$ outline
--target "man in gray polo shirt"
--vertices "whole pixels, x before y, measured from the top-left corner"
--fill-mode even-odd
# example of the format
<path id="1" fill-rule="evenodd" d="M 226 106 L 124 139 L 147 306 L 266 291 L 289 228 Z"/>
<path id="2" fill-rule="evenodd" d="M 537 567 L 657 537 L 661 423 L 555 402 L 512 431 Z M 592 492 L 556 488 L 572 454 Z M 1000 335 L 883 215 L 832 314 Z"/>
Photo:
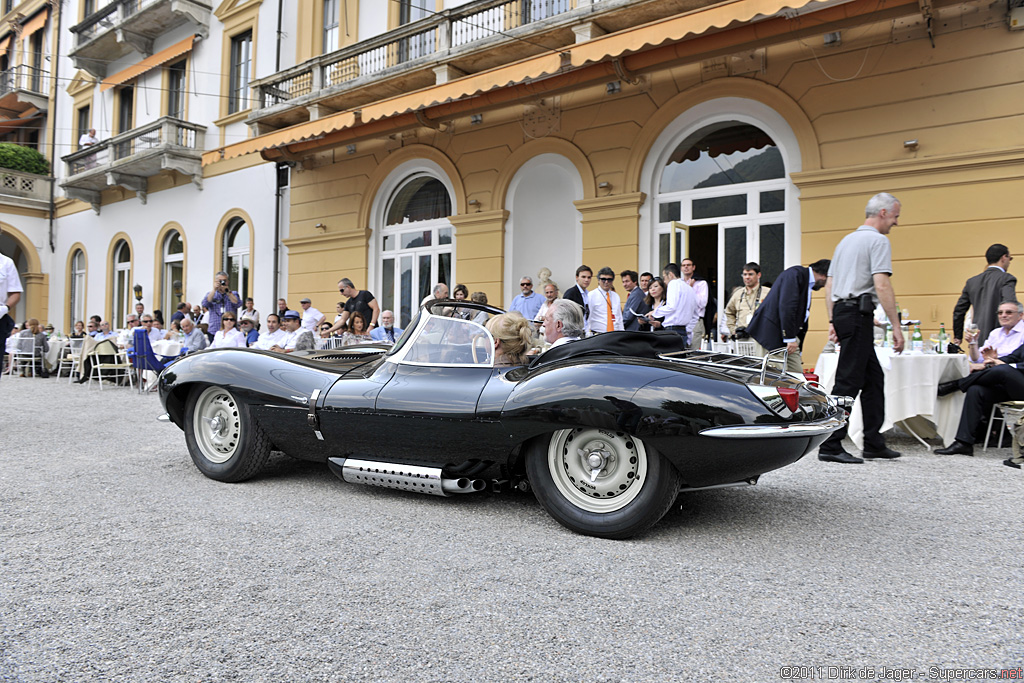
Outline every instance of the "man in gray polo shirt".
<path id="1" fill-rule="evenodd" d="M 875 305 L 880 303 L 890 320 L 898 321 L 893 288 L 891 284 L 891 246 L 886 236 L 898 222 L 902 204 L 889 193 L 880 193 L 868 200 L 865 223 L 841 240 L 834 253 L 828 273 L 825 289 L 830 324 L 829 339 L 842 343 L 833 393 L 854 398 L 861 393 L 864 428 L 864 458 L 895 458 L 901 455 L 887 447 L 880 431 L 884 418 L 884 376 L 874 351 L 873 338 L 873 312 Z M 819 460 L 840 463 L 863 463 L 862 459 L 854 456 L 844 450 L 842 443 L 847 431 L 845 427 L 831 435 L 819 448 Z M 901 353 L 905 342 L 898 325 L 894 325 L 894 352 Z"/>

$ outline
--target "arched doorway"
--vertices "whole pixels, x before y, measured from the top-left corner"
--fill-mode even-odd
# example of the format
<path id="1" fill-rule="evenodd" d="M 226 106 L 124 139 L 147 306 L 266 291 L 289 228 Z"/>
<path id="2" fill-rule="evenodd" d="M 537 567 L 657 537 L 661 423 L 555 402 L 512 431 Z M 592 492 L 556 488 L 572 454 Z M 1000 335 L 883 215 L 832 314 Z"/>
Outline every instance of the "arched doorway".
<path id="1" fill-rule="evenodd" d="M 69 284 L 69 318 L 66 322 L 66 329 L 71 330 L 76 321 L 85 321 L 86 315 L 85 301 L 86 295 L 86 259 L 84 251 L 80 248 L 76 248 L 71 258 L 67 276 Z"/>
<path id="2" fill-rule="evenodd" d="M 27 275 L 30 270 L 28 255 L 20 241 L 6 231 L 0 234 L 0 252 L 9 258 L 14 262 L 23 290 L 22 295 L 17 305 L 9 313 L 16 323 L 20 323 L 29 317 L 40 317 L 37 315 L 29 316 L 29 302 L 31 298 L 28 289 Z"/>
<path id="3" fill-rule="evenodd" d="M 111 308 L 113 315 L 112 325 L 116 327 L 124 326 L 127 316 L 133 309 L 132 297 L 133 293 L 132 276 L 131 248 L 126 240 L 119 240 L 114 248 L 112 269 L 113 273 L 112 280 L 114 284 L 112 304 Z"/>
<path id="4" fill-rule="evenodd" d="M 224 232 L 223 257 L 222 269 L 228 273 L 230 290 L 239 292 L 242 302 L 251 295 L 249 291 L 251 254 L 250 233 L 248 225 L 240 218 L 235 218 Z"/>
<path id="5" fill-rule="evenodd" d="M 505 245 L 504 300 L 507 306 L 519 291 L 516 285 L 525 274 L 536 280 L 538 271 L 546 267 L 562 292 L 574 283 L 575 270 L 582 260 L 582 239 L 581 216 L 573 202 L 584 198 L 582 181 L 579 172 L 570 160 L 558 154 L 546 153 L 532 158 L 518 170 L 509 185 L 505 208 L 510 212 L 505 227 Z M 540 287 L 535 286 L 535 291 L 543 295 Z"/>
<path id="6" fill-rule="evenodd" d="M 166 320 L 170 319 L 177 307 L 183 295 L 184 267 L 184 245 L 180 231 L 172 230 L 164 238 L 162 248 L 162 265 L 161 296 L 162 300 L 160 304 Z"/>
<path id="7" fill-rule="evenodd" d="M 763 281 L 772 281 L 785 266 L 800 261 L 798 193 L 789 176 L 800 169 L 801 162 L 796 137 L 784 118 L 761 102 L 739 98 L 723 98 L 702 103 L 682 114 L 660 134 L 644 164 L 642 185 L 650 198 L 645 208 L 641 234 L 641 255 L 650 270 L 657 273 L 666 263 L 687 257 L 695 260 L 698 276 L 708 280 L 719 303 L 725 300 L 734 287 L 741 285 L 742 264 L 754 260 L 762 266 Z M 676 253 L 669 250 L 672 232 L 676 235 Z"/>

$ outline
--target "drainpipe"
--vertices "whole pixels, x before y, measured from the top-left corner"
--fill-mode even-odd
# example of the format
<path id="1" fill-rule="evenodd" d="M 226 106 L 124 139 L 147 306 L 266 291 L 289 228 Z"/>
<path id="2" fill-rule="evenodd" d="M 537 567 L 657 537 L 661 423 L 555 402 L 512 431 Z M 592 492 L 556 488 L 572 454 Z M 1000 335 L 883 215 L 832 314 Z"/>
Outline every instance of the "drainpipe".
<path id="1" fill-rule="evenodd" d="M 276 306 L 279 295 L 280 263 L 280 239 L 282 206 L 283 202 L 283 188 L 288 186 L 289 166 L 288 162 L 275 162 L 275 182 L 276 186 L 275 197 L 274 249 L 273 254 L 273 305 Z"/>
<path id="2" fill-rule="evenodd" d="M 59 95 L 58 86 L 61 27 L 62 21 L 62 0 L 51 0 L 51 5 L 57 17 L 56 24 L 56 47 L 51 57 L 52 64 L 51 91 L 53 93 L 52 104 L 49 118 L 50 126 L 49 138 L 50 146 L 50 159 L 51 173 L 49 207 L 49 244 L 51 253 L 55 253 L 55 193 L 56 175 L 55 171 L 56 149 L 56 126 Z"/>
<path id="3" fill-rule="evenodd" d="M 281 71 L 281 55 L 282 33 L 282 26 L 283 0 L 278 0 L 277 29 L 275 73 Z"/>

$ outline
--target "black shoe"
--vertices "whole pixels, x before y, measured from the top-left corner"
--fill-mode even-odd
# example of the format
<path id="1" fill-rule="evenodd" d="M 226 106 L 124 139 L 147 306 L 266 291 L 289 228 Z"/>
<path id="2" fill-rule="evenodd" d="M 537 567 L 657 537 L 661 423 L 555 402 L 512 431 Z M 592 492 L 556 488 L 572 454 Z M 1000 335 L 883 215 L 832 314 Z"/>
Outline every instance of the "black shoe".
<path id="1" fill-rule="evenodd" d="M 88 377 L 84 377 L 75 381 L 75 383 L 82 384 L 87 382 L 89 378 Z"/>
<path id="2" fill-rule="evenodd" d="M 960 389 L 958 380 L 943 382 L 938 385 L 937 394 L 938 397 L 942 397 L 954 393 Z"/>
<path id="3" fill-rule="evenodd" d="M 949 447 L 935 450 L 933 453 L 943 455 L 953 455 L 960 454 L 969 456 L 973 456 L 973 445 L 962 442 L 956 439 Z"/>
<path id="4" fill-rule="evenodd" d="M 1010 459 L 1003 460 L 1003 464 L 1012 468 L 1021 469 L 1021 464 L 1014 462 L 1012 458 Z"/>
<path id="5" fill-rule="evenodd" d="M 819 452 L 818 459 L 822 461 L 846 464 L 852 464 L 863 463 L 864 460 L 845 451 L 841 451 L 837 453 L 823 453 Z"/>
<path id="6" fill-rule="evenodd" d="M 886 447 L 881 450 L 875 451 L 864 450 L 861 456 L 866 459 L 893 459 L 901 457 L 901 453 L 895 451 L 887 447 Z"/>

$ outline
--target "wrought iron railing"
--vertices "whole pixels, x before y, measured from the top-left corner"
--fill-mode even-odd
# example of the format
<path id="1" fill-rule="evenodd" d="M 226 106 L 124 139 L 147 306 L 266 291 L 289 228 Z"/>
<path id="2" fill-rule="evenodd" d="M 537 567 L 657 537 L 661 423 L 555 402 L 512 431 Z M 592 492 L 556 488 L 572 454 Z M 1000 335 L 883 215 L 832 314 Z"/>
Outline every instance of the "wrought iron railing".
<path id="1" fill-rule="evenodd" d="M 200 154 L 204 149 L 206 127 L 171 117 L 163 117 L 150 123 L 73 153 L 62 157 L 66 164 L 68 177 L 102 167 L 150 150 L 173 148 L 193 150 Z"/>
<path id="2" fill-rule="evenodd" d="M 21 64 L 5 71 L 0 72 L 0 95 L 4 95 L 15 90 L 22 90 L 45 95 L 49 89 L 49 75 L 48 71 L 25 64 Z"/>
<path id="3" fill-rule="evenodd" d="M 0 196 L 11 196 L 45 201 L 49 201 L 51 177 L 7 169 L 0 168 Z"/>
<path id="4" fill-rule="evenodd" d="M 258 108 L 266 108 L 363 77 L 379 73 L 396 66 L 439 55 L 447 50 L 497 36 L 514 29 L 568 12 L 584 4 L 588 5 L 600 0 L 478 0 L 406 25 L 382 35 L 313 59 L 252 84 Z"/>
<path id="5" fill-rule="evenodd" d="M 114 0 L 88 16 L 81 22 L 69 30 L 76 35 L 75 47 L 78 47 L 88 42 L 100 33 L 116 26 L 128 18 L 142 11 L 148 7 L 162 3 L 168 3 L 172 0 Z"/>

